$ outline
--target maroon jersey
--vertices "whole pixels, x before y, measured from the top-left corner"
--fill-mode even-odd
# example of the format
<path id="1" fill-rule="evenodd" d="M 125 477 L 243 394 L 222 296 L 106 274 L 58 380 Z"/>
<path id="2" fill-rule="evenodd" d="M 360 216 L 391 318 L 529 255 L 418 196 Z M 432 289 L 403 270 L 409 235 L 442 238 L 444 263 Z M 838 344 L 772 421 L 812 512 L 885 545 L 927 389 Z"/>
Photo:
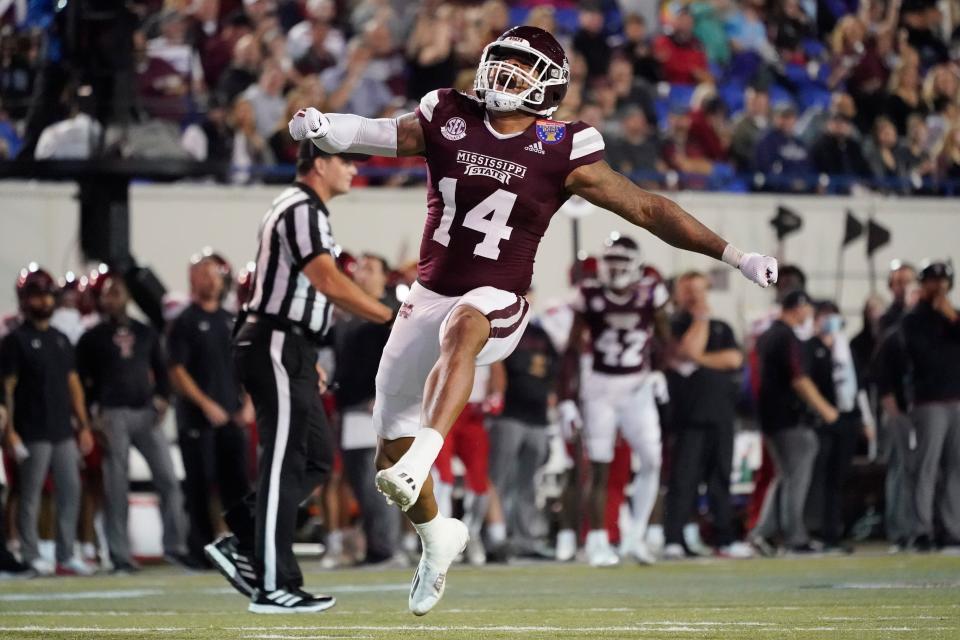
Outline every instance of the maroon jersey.
<path id="1" fill-rule="evenodd" d="M 620 296 L 597 283 L 584 283 L 573 308 L 582 315 L 589 329 L 591 342 L 594 371 L 609 374 L 629 374 L 650 370 L 650 343 L 654 333 L 654 316 L 656 311 L 668 301 L 669 295 L 658 274 L 652 270 L 646 270 L 639 283 Z"/>
<path id="2" fill-rule="evenodd" d="M 568 197 L 563 184 L 573 168 L 602 160 L 604 145 L 600 132 L 586 124 L 539 119 L 523 132 L 506 136 L 496 132 L 487 121 L 484 105 L 476 99 L 448 88 L 425 95 L 417 110 L 425 141 L 425 154 L 429 171 L 428 214 L 421 245 L 417 279 L 427 288 L 442 295 L 458 296 L 478 287 L 489 286 L 522 295 L 529 289 L 537 249 L 553 215 Z"/>

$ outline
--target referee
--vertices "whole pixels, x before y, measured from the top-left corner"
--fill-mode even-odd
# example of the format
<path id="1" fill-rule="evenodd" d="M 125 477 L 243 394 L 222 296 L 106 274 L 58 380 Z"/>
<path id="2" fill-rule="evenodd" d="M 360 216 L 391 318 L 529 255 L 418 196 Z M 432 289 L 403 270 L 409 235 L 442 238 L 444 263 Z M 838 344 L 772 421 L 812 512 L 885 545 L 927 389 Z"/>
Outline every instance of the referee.
<path id="1" fill-rule="evenodd" d="M 250 613 L 289 613 L 322 611 L 336 604 L 334 597 L 309 594 L 302 589 L 303 579 L 292 549 L 298 505 L 328 478 L 334 452 L 319 393 L 321 382 L 316 364 L 318 345 L 328 330 L 334 305 L 354 315 L 382 324 L 391 321 L 392 311 L 363 291 L 336 267 L 327 200 L 348 192 L 355 173 L 354 156 L 326 154 L 307 140 L 299 147 L 296 181 L 276 198 L 260 224 L 256 267 L 252 295 L 237 323 L 235 362 L 241 381 L 255 404 L 261 450 L 257 489 L 244 502 L 224 514 L 233 534 L 206 546 L 207 555 L 235 588 L 251 598 Z"/>

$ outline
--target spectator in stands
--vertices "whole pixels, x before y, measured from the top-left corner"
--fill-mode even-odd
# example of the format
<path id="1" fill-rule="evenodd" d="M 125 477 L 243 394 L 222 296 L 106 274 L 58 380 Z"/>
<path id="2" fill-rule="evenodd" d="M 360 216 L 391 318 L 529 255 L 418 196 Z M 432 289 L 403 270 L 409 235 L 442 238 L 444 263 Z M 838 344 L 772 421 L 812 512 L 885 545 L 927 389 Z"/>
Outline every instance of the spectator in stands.
<path id="1" fill-rule="evenodd" d="M 805 39 L 813 37 L 816 28 L 811 18 L 804 10 L 804 5 L 798 0 L 783 0 L 774 5 L 768 16 L 768 30 L 772 33 L 773 43 L 781 60 L 785 62 L 804 63 L 806 58 L 801 45 Z"/>
<path id="2" fill-rule="evenodd" d="M 454 45 L 455 33 L 453 23 L 452 7 L 437 0 L 428 0 L 421 4 L 413 30 L 407 41 L 406 56 L 408 73 L 406 98 L 417 101 L 432 90 L 452 86 L 457 72 L 457 66 L 454 54 Z"/>
<path id="3" fill-rule="evenodd" d="M 865 41 L 866 33 L 866 28 L 857 15 L 849 14 L 839 20 L 829 38 L 830 57 L 830 66 L 831 72 L 827 80 L 827 85 L 831 90 L 846 82 L 850 77 L 853 71 L 860 63 L 866 53 Z"/>
<path id="4" fill-rule="evenodd" d="M 802 190 L 807 183 L 807 178 L 812 169 L 808 150 L 795 132 L 797 120 L 796 110 L 792 103 L 786 102 L 775 105 L 773 112 L 773 127 L 761 136 L 754 153 L 753 167 L 755 171 L 772 174 L 775 182 L 769 186 L 774 190 Z"/>
<path id="5" fill-rule="evenodd" d="M 824 551 L 852 552 L 852 547 L 842 545 L 845 526 L 843 507 L 843 491 L 863 428 L 863 419 L 857 406 L 858 378 L 849 343 L 843 331 L 843 320 L 835 303 L 825 300 L 816 306 L 814 336 L 805 345 L 810 378 L 822 397 L 837 409 L 840 417 L 833 423 L 827 424 L 817 420 L 818 452 L 810 498 L 811 506 L 816 507 L 821 539 L 824 544 Z"/>
<path id="6" fill-rule="evenodd" d="M 607 139 L 606 158 L 614 169 L 629 176 L 635 172 L 663 172 L 667 167 L 660 158 L 661 144 L 656 129 L 651 127 L 643 110 L 637 106 L 626 108 L 622 116 L 620 136 Z"/>
<path id="7" fill-rule="evenodd" d="M 744 109 L 733 123 L 730 146 L 730 156 L 737 170 L 741 172 L 751 171 L 754 167 L 754 155 L 760 139 L 769 125 L 770 113 L 769 95 L 766 89 L 761 87 L 748 87 L 745 91 Z"/>
<path id="8" fill-rule="evenodd" d="M 375 57 L 389 54 L 394 49 L 389 30 L 384 23 L 371 23 L 362 35 L 356 36 L 348 43 L 346 56 L 337 67 L 328 69 L 321 74 L 321 80 L 328 95 L 328 109 L 332 112 L 342 112 L 355 114 L 364 117 L 378 117 L 397 103 L 387 83 L 387 77 L 381 64 L 373 65 Z"/>
<path id="9" fill-rule="evenodd" d="M 169 386 L 165 359 L 157 332 L 149 326 L 130 318 L 126 311 L 129 295 L 126 285 L 119 277 L 105 276 L 99 303 L 104 316 L 102 322 L 84 334 L 77 346 L 78 371 L 86 389 L 107 444 L 103 467 L 105 496 L 105 526 L 112 564 L 116 572 L 134 572 L 139 568 L 133 561 L 128 536 L 128 468 L 130 447 L 134 446 L 144 457 L 150 470 L 151 480 L 159 497 L 163 524 L 163 548 L 165 556 L 174 562 L 181 562 L 184 551 L 183 497 L 175 473 L 169 444 L 160 426 L 168 408 Z"/>
<path id="10" fill-rule="evenodd" d="M 157 15 L 159 35 L 147 42 L 147 56 L 161 59 L 170 65 L 180 77 L 187 94 L 191 96 L 203 95 L 205 88 L 204 76 L 199 56 L 189 40 L 190 19 L 185 13 L 169 8 Z"/>
<path id="11" fill-rule="evenodd" d="M 875 120 L 873 128 L 873 135 L 864 144 L 864 155 L 870 167 L 874 178 L 885 183 L 890 183 L 904 176 L 906 172 L 904 150 L 898 139 L 895 126 L 889 118 L 882 116 Z"/>
<path id="12" fill-rule="evenodd" d="M 730 39 L 731 47 L 734 53 L 749 52 L 754 53 L 767 62 L 775 62 L 777 54 L 767 37 L 767 30 L 755 1 L 746 1 L 726 12 L 725 27 Z"/>
<path id="13" fill-rule="evenodd" d="M 808 108 L 798 122 L 797 129 L 798 135 L 807 148 L 811 148 L 826 128 L 832 112 L 839 113 L 850 120 L 855 121 L 857 117 L 857 108 L 853 99 L 848 93 L 836 92 L 831 97 L 829 105 L 826 109 L 816 106 Z M 851 130 L 851 137 L 860 140 L 860 131 L 854 126 Z"/>
<path id="14" fill-rule="evenodd" d="M 262 53 L 257 39 L 250 33 L 239 38 L 234 46 L 231 65 L 221 75 L 217 89 L 219 99 L 224 106 L 231 105 L 236 97 L 257 81 L 258 73 L 262 60 Z"/>
<path id="15" fill-rule="evenodd" d="M 671 320 L 672 333 L 678 345 L 677 359 L 669 376 L 671 399 L 676 410 L 673 417 L 676 428 L 665 516 L 665 540 L 664 557 L 678 559 L 687 555 L 682 530 L 692 514 L 700 482 L 707 483 L 714 533 L 713 545 L 722 556 L 746 557 L 752 555 L 748 546 L 735 543 L 730 485 L 734 438 L 734 423 L 738 381 L 736 373 L 743 365 L 743 357 L 730 326 L 719 320 L 710 318 L 707 277 L 698 272 L 688 272 L 676 279 L 674 296 L 678 311 Z"/>
<path id="16" fill-rule="evenodd" d="M 35 70 L 21 50 L 21 38 L 7 27 L 0 34 L 0 102 L 13 120 L 20 120 L 25 117 L 30 97 L 32 96 Z"/>
<path id="17" fill-rule="evenodd" d="M 911 47 L 917 51 L 922 69 L 926 69 L 949 60 L 949 52 L 943 38 L 938 34 L 942 17 L 935 0 L 904 0 L 900 15 L 902 26 L 907 34 L 907 41 Z"/>
<path id="18" fill-rule="evenodd" d="M 606 75 L 610 59 L 611 50 L 604 29 L 604 15 L 599 4 L 595 2 L 582 2 L 579 11 L 579 26 L 573 40 L 573 48 L 584 57 L 587 65 L 588 79 L 593 80 Z"/>
<path id="19" fill-rule="evenodd" d="M 817 438 L 811 427 L 805 406 L 809 406 L 826 426 L 837 422 L 840 413 L 818 391 L 805 370 L 803 362 L 803 346 L 794 332 L 809 320 L 813 310 L 809 296 L 803 290 L 795 290 L 783 297 L 780 316 L 758 340 L 758 351 L 760 379 L 758 412 L 766 446 L 775 463 L 777 476 L 767 491 L 759 521 L 751 534 L 751 541 L 764 556 L 775 554 L 772 537 L 781 532 L 788 548 L 795 553 L 807 553 L 817 550 L 811 543 L 804 521 L 804 511 L 818 447 Z"/>
<path id="20" fill-rule="evenodd" d="M 34 269 L 29 271 L 24 269 L 18 281 L 17 292 L 24 320 L 0 342 L 0 369 L 8 418 L 7 441 L 18 462 L 19 496 L 17 526 L 20 538 L 22 560 L 41 575 L 92 575 L 95 571 L 74 551 L 81 500 L 80 457 L 91 452 L 93 441 L 82 385 L 76 371 L 74 350 L 66 336 L 49 325 L 55 304 L 55 283 L 46 271 Z M 54 480 L 57 517 L 56 566 L 52 565 L 40 556 L 38 546 L 38 521 L 42 491 L 49 472 Z"/>
<path id="21" fill-rule="evenodd" d="M 704 176 L 710 175 L 713 170 L 713 161 L 708 157 L 706 149 L 691 134 L 691 117 L 689 109 L 686 105 L 674 105 L 668 117 L 668 127 L 664 142 L 661 148 L 664 162 L 672 169 L 680 173 L 693 174 Z"/>
<path id="22" fill-rule="evenodd" d="M 935 178 L 936 164 L 927 149 L 928 129 L 925 120 L 918 114 L 913 114 L 908 119 L 908 132 L 907 137 L 902 146 L 903 152 L 904 171 L 910 175 L 912 180 L 926 180 Z"/>
<path id="23" fill-rule="evenodd" d="M 292 27 L 287 34 L 287 51 L 290 58 L 295 61 L 305 60 L 328 61 L 331 65 L 343 55 L 346 45 L 346 41 L 341 30 L 335 26 L 337 15 L 337 8 L 334 0 L 307 0 L 304 19 Z"/>
<path id="24" fill-rule="evenodd" d="M 690 138 L 693 143 L 703 149 L 704 154 L 710 161 L 723 162 L 727 160 L 727 152 L 730 142 L 730 127 L 725 104 L 711 91 L 700 100 L 696 94 L 693 99 L 695 107 L 691 114 Z"/>
<path id="25" fill-rule="evenodd" d="M 375 380 L 380 357 L 390 332 L 389 326 L 353 317 L 340 319 L 334 326 L 331 335 L 336 357 L 335 378 L 335 393 L 341 417 L 340 442 L 344 472 L 360 507 L 366 543 L 366 563 L 379 563 L 392 559 L 398 550 L 401 523 L 399 512 L 386 504 L 369 478 L 375 474 L 375 461 L 377 438 L 373 423 L 373 404 L 375 393 Z M 360 258 L 355 275 L 356 283 L 368 294 L 397 310 L 399 303 L 386 287 L 389 268 L 384 258 L 372 254 L 366 254 Z"/>
<path id="26" fill-rule="evenodd" d="M 248 101 L 239 98 L 234 104 L 228 121 L 232 137 L 230 144 L 231 181 L 242 185 L 249 182 L 255 178 L 253 171 L 256 167 L 274 164 L 275 160 L 269 146 L 257 129 L 256 114 L 252 104 Z"/>
<path id="27" fill-rule="evenodd" d="M 214 88 L 218 87 L 223 74 L 231 64 L 233 60 L 235 47 L 240 38 L 252 32 L 252 26 L 246 15 L 241 10 L 235 10 L 226 17 L 219 31 L 203 41 L 200 50 L 200 57 L 206 83 L 209 88 Z"/>
<path id="28" fill-rule="evenodd" d="M 672 33 L 659 36 L 654 43 L 654 54 L 660 64 L 663 79 L 671 83 L 692 85 L 702 82 L 712 82 L 712 77 L 708 68 L 707 60 L 702 43 L 693 35 L 693 19 L 687 7 L 682 7 L 675 16 L 672 27 Z"/>
<path id="29" fill-rule="evenodd" d="M 248 102 L 253 110 L 256 123 L 256 130 L 260 137 L 267 138 L 272 134 L 276 125 L 284 116 L 286 105 L 283 92 L 286 79 L 282 70 L 276 62 L 268 59 L 262 67 L 260 76 L 257 83 L 250 86 L 240 95 L 240 99 Z"/>
<path id="30" fill-rule="evenodd" d="M 615 100 L 616 108 L 621 109 L 634 105 L 640 106 L 651 120 L 656 117 L 653 97 L 654 87 L 645 81 L 635 76 L 632 63 L 625 57 L 617 55 L 610 62 L 608 78 Z"/>
<path id="31" fill-rule="evenodd" d="M 729 39 L 724 26 L 725 19 L 731 0 L 713 0 L 709 2 L 702 0 L 697 0 L 689 4 L 691 16 L 695 19 L 693 32 L 696 38 L 703 44 L 706 55 L 709 62 L 718 65 L 726 65 L 731 56 Z"/>
<path id="32" fill-rule="evenodd" d="M 949 301 L 949 293 L 954 281 L 953 267 L 948 263 L 936 261 L 925 264 L 920 271 L 920 302 L 903 317 L 902 327 L 908 366 L 911 373 L 913 410 L 911 415 L 915 437 L 915 453 L 914 502 L 916 518 L 913 534 L 913 545 L 918 551 L 930 550 L 936 543 L 934 524 L 935 511 L 942 524 L 945 537 L 942 541 L 944 546 L 953 547 L 960 546 L 960 316 Z"/>
<path id="33" fill-rule="evenodd" d="M 939 177 L 941 181 L 948 181 L 953 184 L 946 186 L 949 190 L 948 193 L 956 194 L 960 188 L 960 126 L 956 126 L 948 132 L 945 138 L 937 157 L 937 168 Z"/>
<path id="34" fill-rule="evenodd" d="M 161 57 L 148 55 L 146 37 L 142 31 L 135 31 L 133 37 L 133 53 L 135 61 L 138 105 L 150 117 L 166 120 L 179 124 L 189 112 L 189 86 L 185 83 L 183 78 L 170 63 Z"/>
<path id="35" fill-rule="evenodd" d="M 888 88 L 888 97 L 885 105 L 884 112 L 893 122 L 897 129 L 898 135 L 903 136 L 907 134 L 907 120 L 910 115 L 916 113 L 923 113 L 923 105 L 921 100 L 919 67 L 905 58 L 895 69 L 891 75 Z"/>
<path id="36" fill-rule="evenodd" d="M 938 65 L 929 72 L 923 81 L 923 101 L 926 109 L 929 132 L 927 149 L 934 152 L 944 138 L 948 130 L 955 124 L 960 124 L 960 70 L 950 65 Z"/>
<path id="37" fill-rule="evenodd" d="M 864 157 L 860 143 L 852 136 L 854 125 L 848 117 L 838 111 L 833 111 L 829 116 L 826 127 L 811 149 L 811 156 L 815 170 L 820 173 L 848 178 L 863 178 L 870 176 L 870 169 Z M 838 187 L 844 191 L 848 190 L 845 184 L 841 183 Z"/>
<path id="38" fill-rule="evenodd" d="M 636 14 L 630 14 L 624 20 L 624 37 L 623 52 L 632 65 L 635 76 L 645 81 L 652 86 L 659 82 L 661 78 L 660 64 L 652 49 L 646 22 L 642 15 Z"/>

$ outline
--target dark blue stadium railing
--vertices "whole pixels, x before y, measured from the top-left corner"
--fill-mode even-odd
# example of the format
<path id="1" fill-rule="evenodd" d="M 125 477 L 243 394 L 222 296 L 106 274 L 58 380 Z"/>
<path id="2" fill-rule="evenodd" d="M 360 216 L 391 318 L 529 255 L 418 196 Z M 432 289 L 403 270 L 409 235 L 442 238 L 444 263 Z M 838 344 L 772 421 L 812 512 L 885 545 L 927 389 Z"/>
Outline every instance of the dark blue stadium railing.
<path id="1" fill-rule="evenodd" d="M 689 190 L 742 193 L 753 192 L 847 194 L 855 184 L 883 193 L 903 195 L 928 195 L 952 197 L 960 194 L 960 180 L 924 178 L 916 181 L 908 176 L 889 178 L 867 178 L 849 175 L 756 173 L 748 174 L 735 172 L 727 165 L 720 164 L 711 175 L 691 174 L 677 172 L 635 171 L 627 175 L 635 182 L 646 185 L 651 184 L 666 188 L 681 188 Z M 426 181 L 427 172 L 425 167 L 404 168 L 364 166 L 360 164 L 357 169 L 360 176 L 374 180 L 390 178 L 401 175 L 417 181 Z M 294 172 L 293 165 L 274 165 L 243 168 L 244 172 L 257 179 L 275 180 L 292 179 Z"/>

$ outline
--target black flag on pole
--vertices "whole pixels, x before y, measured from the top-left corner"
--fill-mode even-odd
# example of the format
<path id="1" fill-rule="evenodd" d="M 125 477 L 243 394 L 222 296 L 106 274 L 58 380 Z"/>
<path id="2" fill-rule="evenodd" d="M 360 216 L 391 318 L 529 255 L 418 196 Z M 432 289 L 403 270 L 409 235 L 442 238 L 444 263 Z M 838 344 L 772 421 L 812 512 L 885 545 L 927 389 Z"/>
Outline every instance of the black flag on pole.
<path id="1" fill-rule="evenodd" d="M 889 243 L 892 235 L 888 229 L 875 222 L 872 219 L 868 221 L 867 234 L 867 256 L 871 256 L 881 247 Z"/>
<path id="2" fill-rule="evenodd" d="M 778 206 L 775 217 L 770 220 L 770 224 L 774 227 L 779 241 L 785 237 L 799 230 L 802 226 L 802 219 L 798 213 L 793 210 L 783 206 Z"/>
<path id="3" fill-rule="evenodd" d="M 864 230 L 863 224 L 855 217 L 850 209 L 846 209 L 845 231 L 842 246 L 844 247 L 851 243 L 862 235 Z"/>

